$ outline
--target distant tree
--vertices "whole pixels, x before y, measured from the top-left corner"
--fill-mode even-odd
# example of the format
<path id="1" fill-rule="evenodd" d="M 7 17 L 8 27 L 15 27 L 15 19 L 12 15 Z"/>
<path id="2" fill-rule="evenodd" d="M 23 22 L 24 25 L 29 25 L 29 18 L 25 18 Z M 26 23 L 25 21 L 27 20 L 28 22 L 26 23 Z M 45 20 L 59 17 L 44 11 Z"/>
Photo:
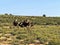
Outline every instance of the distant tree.
<path id="1" fill-rule="evenodd" d="M 43 17 L 46 17 L 46 14 L 43 14 Z"/>
<path id="2" fill-rule="evenodd" d="M 5 15 L 8 15 L 8 13 L 5 13 Z"/>
<path id="3" fill-rule="evenodd" d="M 8 14 L 11 15 L 13 14 Z"/>

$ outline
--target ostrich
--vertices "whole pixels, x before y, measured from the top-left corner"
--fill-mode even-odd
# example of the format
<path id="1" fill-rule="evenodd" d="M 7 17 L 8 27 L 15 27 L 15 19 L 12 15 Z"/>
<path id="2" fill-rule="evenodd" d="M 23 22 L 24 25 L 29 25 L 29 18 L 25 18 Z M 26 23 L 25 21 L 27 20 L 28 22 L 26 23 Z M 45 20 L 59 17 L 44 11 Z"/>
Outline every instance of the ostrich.
<path id="1" fill-rule="evenodd" d="M 24 27 L 32 27 L 33 25 L 33 23 L 29 20 L 27 19 L 21 22 L 19 22 L 16 20 L 18 19 L 14 20 L 13 25 L 15 26 L 19 25 L 17 26 Z"/>
<path id="2" fill-rule="evenodd" d="M 18 25 L 17 18 L 15 21 L 14 19 L 13 25 L 16 26 Z"/>
<path id="3" fill-rule="evenodd" d="M 34 32 L 31 31 L 31 26 L 32 28 L 33 24 L 30 20 L 27 19 L 21 22 L 17 22 L 17 20 L 16 20 L 13 22 L 14 26 L 18 26 L 17 25 L 23 28 L 24 28 L 24 31 L 25 29 L 28 35 L 28 38 L 32 36 L 30 35 Z"/>
<path id="4" fill-rule="evenodd" d="M 32 31 L 31 32 L 32 29 L 30 28 L 34 25 L 33 24 L 30 20 L 27 19 L 19 23 L 20 28 L 21 27 L 24 27 L 24 31 L 25 29 L 28 35 L 28 38 L 30 38 L 32 33 L 34 35 Z"/>
<path id="5" fill-rule="evenodd" d="M 18 25 L 22 27 L 26 27 L 30 26 L 30 27 L 34 25 L 32 24 L 34 23 L 30 22 L 31 21 L 27 19 L 25 20 L 24 21 L 19 23 Z"/>

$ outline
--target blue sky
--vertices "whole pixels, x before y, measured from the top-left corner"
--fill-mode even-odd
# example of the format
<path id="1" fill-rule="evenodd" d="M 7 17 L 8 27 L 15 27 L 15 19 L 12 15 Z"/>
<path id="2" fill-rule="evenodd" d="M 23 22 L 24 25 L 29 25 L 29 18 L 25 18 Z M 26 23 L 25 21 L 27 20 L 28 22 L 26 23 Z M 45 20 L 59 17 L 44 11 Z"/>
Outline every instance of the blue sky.
<path id="1" fill-rule="evenodd" d="M 9 13 L 17 15 L 24 15 L 28 16 L 26 15 L 30 16 L 28 15 L 33 16 L 43 16 L 41 15 L 46 14 L 48 16 L 60 16 L 60 0 L 0 0 L 0 14 Z"/>

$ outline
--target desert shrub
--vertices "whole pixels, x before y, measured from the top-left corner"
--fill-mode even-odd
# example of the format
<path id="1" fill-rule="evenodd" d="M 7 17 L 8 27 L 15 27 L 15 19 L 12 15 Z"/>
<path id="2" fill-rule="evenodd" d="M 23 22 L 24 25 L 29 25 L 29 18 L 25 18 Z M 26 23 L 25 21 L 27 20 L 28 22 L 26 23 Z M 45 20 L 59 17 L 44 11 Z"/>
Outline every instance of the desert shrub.
<path id="1" fill-rule="evenodd" d="M 10 34 L 14 36 L 15 35 L 17 34 L 13 32 L 10 32 Z"/>
<path id="2" fill-rule="evenodd" d="M 15 38 L 20 40 L 21 38 L 21 36 L 18 36 Z"/>
<path id="3" fill-rule="evenodd" d="M 22 34 L 23 35 L 17 35 L 16 39 L 23 39 L 28 37 L 26 36 Z"/>

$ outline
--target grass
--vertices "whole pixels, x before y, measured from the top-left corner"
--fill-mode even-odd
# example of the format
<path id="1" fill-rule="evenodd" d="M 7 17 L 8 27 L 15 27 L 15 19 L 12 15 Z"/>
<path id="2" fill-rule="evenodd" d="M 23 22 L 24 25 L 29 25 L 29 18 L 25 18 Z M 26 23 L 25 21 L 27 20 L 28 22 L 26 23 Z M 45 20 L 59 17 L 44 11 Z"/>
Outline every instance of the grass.
<path id="1" fill-rule="evenodd" d="M 26 43 L 28 43 L 28 42 L 33 42 L 33 40 L 36 40 L 38 38 L 39 40 L 42 41 L 42 42 L 49 41 L 51 43 L 53 42 L 56 43 L 56 44 L 59 43 L 60 44 L 60 26 L 58 25 L 57 27 L 56 25 L 35 25 L 29 29 L 28 31 L 27 28 L 21 28 L 21 27 L 18 27 L 19 26 L 15 27 L 15 26 L 12 26 L 10 29 L 10 25 L 9 28 L 0 27 L 0 34 L 2 34 L 0 37 L 4 37 L 5 36 L 5 34 L 11 34 L 11 36 L 10 37 L 14 38 L 12 40 L 15 40 L 11 42 L 15 42 L 16 40 L 18 40 L 17 44 L 19 42 L 19 40 L 26 40 L 24 42 L 27 41 Z M 12 27 L 14 27 L 13 29 Z M 29 41 L 29 40 L 31 40 Z M 29 32 L 28 32 L 29 31 Z"/>
<path id="2" fill-rule="evenodd" d="M 45 43 L 46 41 L 50 43 L 48 45 L 60 45 L 60 25 L 40 25 L 40 23 L 45 23 L 45 21 L 47 22 L 47 18 L 48 18 L 48 20 L 50 20 L 51 22 L 54 21 L 55 18 L 55 22 L 58 22 L 58 20 L 60 19 L 59 17 L 55 17 L 51 19 L 50 17 L 48 17 L 46 18 L 46 17 L 43 18 L 43 17 L 29 17 L 30 20 L 32 20 L 36 24 L 33 27 L 30 28 L 26 28 L 26 27 L 22 28 L 18 26 L 13 26 L 12 22 L 13 22 L 13 20 L 17 18 L 18 19 L 18 21 L 22 21 L 22 19 L 28 18 L 27 17 L 24 17 L 22 16 L 20 17 L 20 16 L 14 16 L 12 15 L 11 17 L 10 15 L 0 15 L 0 41 L 3 44 L 4 43 L 4 40 L 7 43 L 11 44 L 11 45 L 20 45 L 21 43 L 23 43 L 23 45 L 28 44 L 28 43 L 34 43 L 35 42 L 35 40 L 39 40 L 40 42 Z M 46 20 L 43 20 L 46 19 Z M 38 22 L 38 21 L 40 21 Z M 40 19 L 40 20 L 39 20 Z M 3 39 L 2 39 L 3 38 Z"/>

